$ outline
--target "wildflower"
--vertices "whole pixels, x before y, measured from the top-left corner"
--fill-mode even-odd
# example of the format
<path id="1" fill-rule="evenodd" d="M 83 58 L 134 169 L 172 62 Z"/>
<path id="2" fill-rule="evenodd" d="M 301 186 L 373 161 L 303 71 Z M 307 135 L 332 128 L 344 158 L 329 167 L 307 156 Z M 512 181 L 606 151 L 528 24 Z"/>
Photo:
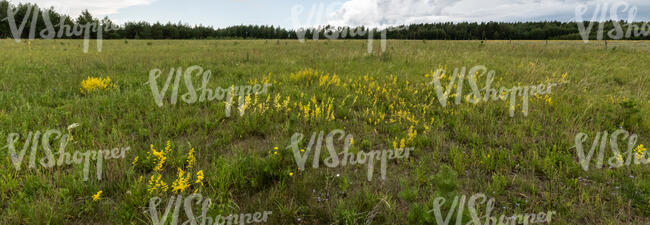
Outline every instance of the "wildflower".
<path id="1" fill-rule="evenodd" d="M 165 151 L 166 154 L 168 152 L 171 151 L 171 143 L 169 139 L 166 144 L 166 147 L 164 151 Z"/>
<path id="2" fill-rule="evenodd" d="M 140 156 L 136 156 L 133 161 L 132 164 L 134 167 L 138 161 L 139 157 Z"/>
<path id="3" fill-rule="evenodd" d="M 93 77 L 88 77 L 86 80 L 82 81 L 81 86 L 82 86 L 80 89 L 82 94 L 86 94 L 91 92 L 93 91 L 102 90 L 106 90 L 112 88 L 117 88 L 117 86 L 111 82 L 111 81 L 110 77 L 103 78 Z"/>
<path id="4" fill-rule="evenodd" d="M 152 143 L 150 146 L 150 152 L 148 152 L 149 155 L 153 155 L 155 157 L 154 162 L 155 160 L 156 164 L 154 168 L 154 172 L 158 172 L 161 171 L 164 164 L 167 158 L 165 154 L 171 150 L 171 145 L 169 140 L 165 149 L 166 150 L 157 151 L 154 147 Z"/>
<path id="5" fill-rule="evenodd" d="M 175 193 L 181 192 L 181 193 L 185 191 L 190 185 L 188 182 L 190 175 L 191 174 L 187 174 L 187 176 L 185 176 L 185 172 L 182 169 L 178 168 L 178 176 L 176 180 L 172 183 L 172 191 Z"/>
<path id="6" fill-rule="evenodd" d="M 186 169 L 191 169 L 194 165 L 196 161 L 196 159 L 194 155 L 194 148 L 192 148 L 189 152 L 188 154 L 187 163 Z"/>
<path id="7" fill-rule="evenodd" d="M 552 97 L 551 97 L 547 95 L 546 97 L 545 95 L 545 100 L 547 104 L 552 105 L 553 104 Z"/>
<path id="8" fill-rule="evenodd" d="M 636 154 L 636 156 L 638 160 L 643 158 L 647 150 L 644 146 L 645 145 L 641 144 L 635 148 L 634 151 Z"/>
<path id="9" fill-rule="evenodd" d="M 101 190 L 99 191 L 94 195 L 92 197 L 93 201 L 97 201 L 101 199 L 102 190 L 101 192 Z"/>
<path id="10" fill-rule="evenodd" d="M 407 141 L 409 142 L 413 141 L 417 134 L 417 130 L 414 129 L 414 126 L 411 125 L 408 131 L 408 136 Z"/>
<path id="11" fill-rule="evenodd" d="M 195 183 L 199 183 L 199 184 L 203 185 L 202 180 L 203 182 L 204 176 L 204 174 L 202 170 L 199 170 L 197 173 L 197 181 L 196 179 Z"/>
<path id="12" fill-rule="evenodd" d="M 291 172 L 290 171 L 289 176 L 293 176 L 293 174 L 295 173 Z"/>
<path id="13" fill-rule="evenodd" d="M 279 153 L 276 151 L 275 150 L 273 154 L 276 155 Z"/>
<path id="14" fill-rule="evenodd" d="M 240 105 L 238 109 L 241 117 L 242 115 L 243 117 L 243 113 L 244 115 L 246 109 L 248 109 L 251 101 L 251 97 L 250 95 L 246 95 L 244 98 L 244 100 L 243 104 Z"/>
<path id="15" fill-rule="evenodd" d="M 305 149 L 301 149 L 300 151 L 304 153 L 305 151 Z"/>
<path id="16" fill-rule="evenodd" d="M 159 190 L 162 192 L 166 192 L 168 188 L 168 186 L 165 182 L 161 180 L 162 176 L 163 175 L 158 174 L 158 176 L 154 175 L 151 176 L 149 182 L 148 187 L 148 191 L 149 193 L 153 193 L 154 191 Z"/>

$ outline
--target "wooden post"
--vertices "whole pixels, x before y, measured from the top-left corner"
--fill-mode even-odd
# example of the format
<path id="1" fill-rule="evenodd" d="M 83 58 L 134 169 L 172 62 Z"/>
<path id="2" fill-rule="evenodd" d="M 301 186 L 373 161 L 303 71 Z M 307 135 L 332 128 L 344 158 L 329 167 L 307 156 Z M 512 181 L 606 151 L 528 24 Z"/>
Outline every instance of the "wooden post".
<path id="1" fill-rule="evenodd" d="M 605 44 L 605 49 L 607 49 L 607 39 L 604 40 Z"/>

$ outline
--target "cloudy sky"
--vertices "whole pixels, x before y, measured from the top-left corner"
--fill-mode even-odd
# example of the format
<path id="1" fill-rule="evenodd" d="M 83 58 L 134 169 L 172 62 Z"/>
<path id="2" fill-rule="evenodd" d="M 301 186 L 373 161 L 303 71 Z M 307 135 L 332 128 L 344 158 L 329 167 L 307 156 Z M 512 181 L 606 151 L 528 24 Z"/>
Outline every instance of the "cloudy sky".
<path id="1" fill-rule="evenodd" d="M 273 25 L 291 28 L 320 25 L 318 24 L 382 26 L 429 22 L 494 21 L 529 21 L 552 20 L 569 21 L 579 17 L 589 21 L 596 12 L 595 20 L 619 19 L 650 20 L 650 0 L 631 0 L 625 1 L 603 0 L 348 0 L 334 1 L 312 0 L 10 0 L 10 2 L 31 2 L 47 7 L 51 6 L 64 13 L 75 16 L 83 9 L 88 9 L 95 17 L 106 16 L 119 23 L 130 21 L 166 22 L 209 25 L 216 27 L 245 24 Z"/>

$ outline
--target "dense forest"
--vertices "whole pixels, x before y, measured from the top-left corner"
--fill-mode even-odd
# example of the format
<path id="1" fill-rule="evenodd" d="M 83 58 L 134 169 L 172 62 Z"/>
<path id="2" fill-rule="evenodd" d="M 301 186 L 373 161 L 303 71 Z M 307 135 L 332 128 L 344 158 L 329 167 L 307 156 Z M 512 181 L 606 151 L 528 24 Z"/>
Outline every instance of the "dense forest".
<path id="1" fill-rule="evenodd" d="M 57 12 L 52 8 L 46 9 L 40 8 L 34 4 L 21 4 L 15 5 L 5 0 L 0 0 L 0 38 L 63 38 L 84 38 L 84 34 L 94 39 L 99 35 L 106 39 L 295 39 L 299 38 L 312 39 L 364 39 L 372 35 L 378 39 L 383 31 L 388 39 L 462 40 L 495 39 L 533 40 L 558 39 L 576 40 L 582 39 L 578 23 L 572 22 L 547 21 L 541 22 L 481 22 L 411 24 L 399 27 L 392 27 L 380 30 L 363 27 L 333 27 L 329 26 L 302 30 L 294 30 L 271 26 L 249 25 L 241 25 L 222 28 L 215 28 L 208 26 L 193 26 L 180 23 L 167 23 L 129 22 L 119 25 L 112 23 L 110 19 L 106 17 L 102 19 L 94 18 L 88 11 L 84 11 L 79 17 L 75 19 Z M 612 35 L 607 34 L 610 30 L 615 31 L 614 35 L 620 33 L 616 39 L 650 39 L 650 24 L 644 23 L 627 23 L 623 21 L 608 21 L 601 23 L 595 22 L 589 34 L 589 39 L 611 39 Z M 98 34 L 96 26 L 100 25 L 104 28 Z M 90 31 L 85 34 L 84 25 Z M 583 27 L 588 27 L 588 23 L 584 23 Z M 86 25 L 95 23 L 95 27 Z M 599 35 L 600 26 L 603 32 Z"/>

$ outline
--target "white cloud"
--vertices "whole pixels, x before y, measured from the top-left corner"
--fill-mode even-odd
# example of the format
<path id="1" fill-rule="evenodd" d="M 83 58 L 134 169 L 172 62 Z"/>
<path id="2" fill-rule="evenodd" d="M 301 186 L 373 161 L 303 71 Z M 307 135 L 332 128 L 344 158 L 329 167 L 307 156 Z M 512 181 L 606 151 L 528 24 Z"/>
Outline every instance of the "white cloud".
<path id="1" fill-rule="evenodd" d="M 497 21 L 563 20 L 565 21 L 574 18 L 576 7 L 587 4 L 588 8 L 585 18 L 593 13 L 598 5 L 609 4 L 609 10 L 614 3 L 627 4 L 631 7 L 637 7 L 638 11 L 648 13 L 650 4 L 647 0 L 632 0 L 626 1 L 604 0 L 482 0 L 346 0 L 336 11 L 326 14 L 326 23 L 339 26 L 356 26 L 360 25 L 373 26 L 380 26 L 435 22 L 457 22 L 468 21 L 472 22 Z M 616 11 L 620 20 L 628 18 L 627 11 L 621 6 Z M 648 18 L 648 15 L 637 15 L 636 19 Z M 608 10 L 604 19 L 609 19 L 611 14 Z"/>
<path id="2" fill-rule="evenodd" d="M 102 17 L 107 15 L 116 14 L 121 9 L 138 5 L 147 5 L 157 0 L 15 0 L 14 3 L 36 3 L 40 7 L 45 8 L 54 7 L 56 11 L 69 15 L 73 17 L 78 16 L 82 10 L 87 9 L 95 17 Z"/>

